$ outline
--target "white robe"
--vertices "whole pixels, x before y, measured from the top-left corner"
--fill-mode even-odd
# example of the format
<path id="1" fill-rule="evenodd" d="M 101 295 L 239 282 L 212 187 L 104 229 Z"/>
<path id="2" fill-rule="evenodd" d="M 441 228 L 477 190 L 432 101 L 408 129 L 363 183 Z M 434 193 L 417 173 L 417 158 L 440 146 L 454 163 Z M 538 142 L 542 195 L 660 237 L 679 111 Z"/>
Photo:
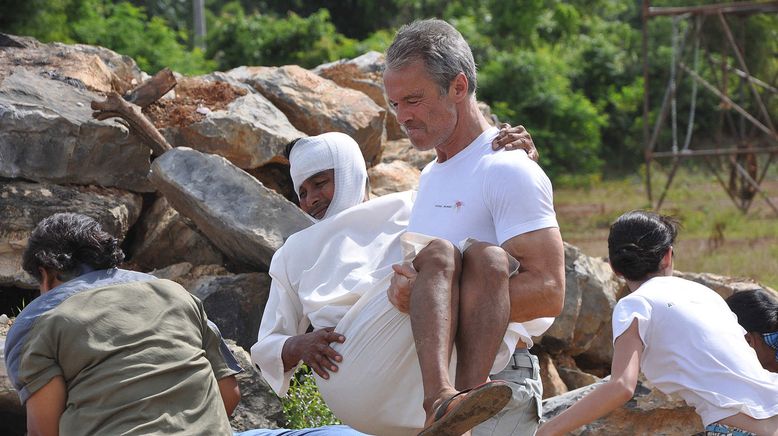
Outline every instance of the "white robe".
<path id="1" fill-rule="evenodd" d="M 335 331 L 346 336 L 345 344 L 332 343 L 332 347 L 344 357 L 337 372 L 330 372 L 330 380 L 315 378 L 323 399 L 339 419 L 357 430 L 378 435 L 416 435 L 424 423 L 422 379 L 411 329 L 410 316 L 398 311 L 388 300 L 386 292 L 393 274 L 391 266 L 404 260 L 400 236 L 405 232 L 412 207 L 412 192 L 405 192 L 383 196 L 348 209 L 291 236 L 274 255 L 270 269 L 272 284 L 256 343 L 251 349 L 252 360 L 259 366 L 265 379 L 278 395 L 285 396 L 294 370 L 284 372 L 281 354 L 284 342 L 291 337 L 305 333 L 310 324 L 315 330 L 335 326 Z M 406 245 L 406 259 L 415 255 L 419 248 Z M 456 355 L 450 365 L 450 376 L 455 378 Z M 508 359 L 498 359 L 503 366 Z"/>

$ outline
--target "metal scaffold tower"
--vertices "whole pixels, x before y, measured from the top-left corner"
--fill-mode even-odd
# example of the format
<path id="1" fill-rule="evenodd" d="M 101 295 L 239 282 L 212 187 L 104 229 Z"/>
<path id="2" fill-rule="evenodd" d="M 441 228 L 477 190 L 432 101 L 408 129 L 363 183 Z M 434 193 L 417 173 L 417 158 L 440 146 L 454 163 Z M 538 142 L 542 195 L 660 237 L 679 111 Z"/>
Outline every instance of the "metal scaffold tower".
<path id="1" fill-rule="evenodd" d="M 753 77 L 745 60 L 745 40 L 738 41 L 730 25 L 732 20 L 740 20 L 742 24 L 751 15 L 778 12 L 778 1 L 741 2 L 684 7 L 651 7 L 648 0 L 642 0 L 643 36 L 644 112 L 643 118 L 646 170 L 646 187 L 649 201 L 656 210 L 660 210 L 681 162 L 687 159 L 702 160 L 740 210 L 745 214 L 758 194 L 778 216 L 778 207 L 761 187 L 763 181 L 778 152 L 778 134 L 773 120 L 776 114 L 771 114 L 766 103 L 778 94 L 777 77 L 761 80 Z M 648 20 L 661 16 L 670 17 L 672 21 L 672 48 L 668 82 L 653 126 L 649 125 L 650 104 L 649 99 L 648 49 Z M 712 144 L 706 144 L 706 148 L 694 148 L 692 141 L 699 91 L 710 92 L 718 99 L 719 120 Z M 652 161 L 670 160 L 668 177 L 658 198 L 654 201 L 651 186 Z M 689 80 L 689 99 L 685 130 L 679 126 L 677 100 L 679 88 L 685 78 Z M 714 26 L 721 31 L 713 33 L 709 30 Z M 701 32 L 707 21 L 708 32 Z M 706 66 L 708 74 L 703 77 L 702 71 Z M 711 47 L 718 49 L 712 53 Z"/>

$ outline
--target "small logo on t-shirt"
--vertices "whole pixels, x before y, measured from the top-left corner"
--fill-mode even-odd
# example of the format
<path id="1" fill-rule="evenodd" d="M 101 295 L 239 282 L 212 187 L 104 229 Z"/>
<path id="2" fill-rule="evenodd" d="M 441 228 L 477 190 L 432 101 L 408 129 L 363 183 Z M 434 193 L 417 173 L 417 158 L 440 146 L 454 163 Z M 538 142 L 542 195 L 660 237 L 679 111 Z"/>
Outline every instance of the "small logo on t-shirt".
<path id="1" fill-rule="evenodd" d="M 463 201 L 457 200 L 455 203 L 451 204 L 436 204 L 434 207 L 438 208 L 453 209 L 457 212 L 461 211 L 460 210 L 464 205 Z"/>

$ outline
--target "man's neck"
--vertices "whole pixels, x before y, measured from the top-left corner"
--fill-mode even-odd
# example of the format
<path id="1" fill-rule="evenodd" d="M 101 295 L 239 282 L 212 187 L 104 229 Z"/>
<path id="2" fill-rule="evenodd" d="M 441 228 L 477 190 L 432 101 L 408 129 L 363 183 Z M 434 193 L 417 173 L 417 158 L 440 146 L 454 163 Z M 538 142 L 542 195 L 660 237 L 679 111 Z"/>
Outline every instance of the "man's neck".
<path id="1" fill-rule="evenodd" d="M 454 131 L 446 142 L 435 148 L 438 163 L 444 162 L 463 150 L 485 131 L 490 127 L 490 125 L 479 109 L 474 96 L 463 103 L 460 111 Z"/>

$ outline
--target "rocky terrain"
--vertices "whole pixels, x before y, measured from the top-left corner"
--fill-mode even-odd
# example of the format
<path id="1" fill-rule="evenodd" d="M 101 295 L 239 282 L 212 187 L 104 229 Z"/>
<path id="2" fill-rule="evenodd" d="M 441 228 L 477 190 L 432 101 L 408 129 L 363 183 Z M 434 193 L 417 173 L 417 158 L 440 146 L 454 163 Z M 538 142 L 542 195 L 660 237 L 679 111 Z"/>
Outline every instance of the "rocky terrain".
<path id="1" fill-rule="evenodd" d="M 20 256 L 29 233 L 39 220 L 55 212 L 81 212 L 96 218 L 106 230 L 120 238 L 128 259 L 125 267 L 175 280 L 203 300 L 209 316 L 219 325 L 248 371 L 240 378 L 244 399 L 232 422 L 236 429 L 283 426 L 280 403 L 249 362 L 245 351 L 253 344 L 268 296 L 270 280 L 266 273 L 272 256 L 288 236 L 312 223 L 295 204 L 286 160 L 279 155 L 287 143 L 297 137 L 338 130 L 354 137 L 361 146 L 375 196 L 415 188 L 421 168 L 433 155 L 412 150 L 384 99 L 381 78 L 384 57 L 376 52 L 306 70 L 297 66 L 272 67 L 248 66 L 197 77 L 175 76 L 176 87 L 157 100 L 137 105 L 172 148 L 152 156 L 148 141 L 119 118 L 95 119 L 90 106 L 113 92 L 138 103 L 133 91 L 149 78 L 131 59 L 100 47 L 41 43 L 29 38 L 0 34 L 0 314 L 0 344 L 14 315 L 37 294 L 35 282 L 20 268 Z M 626 289 L 603 260 L 587 256 L 574 246 L 565 245 L 567 284 L 564 312 L 532 350 L 541 358 L 547 415 L 558 413 L 609 372 L 611 353 L 610 312 Z M 701 429 L 696 414 L 677 399 L 664 396 L 643 382 L 634 399 L 622 409 L 581 430 L 581 434 L 693 434 Z M 6 377 L 4 361 L 0 358 L 0 434 L 24 434 L 24 413 Z M 688 278 L 706 283 L 724 296 L 751 285 L 712 275 L 687 274 Z"/>

